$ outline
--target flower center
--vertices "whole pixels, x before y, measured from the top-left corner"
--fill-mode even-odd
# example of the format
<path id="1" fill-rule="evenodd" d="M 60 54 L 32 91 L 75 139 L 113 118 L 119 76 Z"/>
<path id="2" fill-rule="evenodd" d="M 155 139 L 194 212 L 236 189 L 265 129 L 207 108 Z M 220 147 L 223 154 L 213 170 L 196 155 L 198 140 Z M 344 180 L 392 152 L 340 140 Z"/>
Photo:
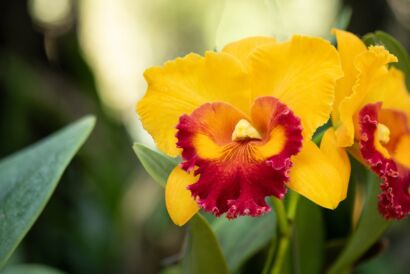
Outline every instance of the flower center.
<path id="1" fill-rule="evenodd" d="M 232 141 L 242 141 L 252 139 L 257 139 L 261 140 L 262 138 L 260 134 L 247 120 L 243 119 L 241 119 L 236 125 L 232 134 Z"/>
<path id="2" fill-rule="evenodd" d="M 386 144 L 390 141 L 390 131 L 388 127 L 381 123 L 378 123 L 377 126 L 377 135 L 378 141 L 379 139 L 381 143 Z"/>

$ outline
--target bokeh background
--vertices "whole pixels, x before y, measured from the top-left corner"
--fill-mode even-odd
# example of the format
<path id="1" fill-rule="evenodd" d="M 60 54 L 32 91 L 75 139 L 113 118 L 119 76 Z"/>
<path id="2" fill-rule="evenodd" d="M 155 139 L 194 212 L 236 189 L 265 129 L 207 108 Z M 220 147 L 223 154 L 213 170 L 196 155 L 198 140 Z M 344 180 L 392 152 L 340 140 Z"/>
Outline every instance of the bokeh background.
<path id="1" fill-rule="evenodd" d="M 134 109 L 135 104 L 145 91 L 145 84 L 142 74 L 145 68 L 191 52 L 203 53 L 207 49 L 219 49 L 228 42 L 249 35 L 263 34 L 285 39 L 295 33 L 317 35 L 331 39 L 330 28 L 345 26 L 352 16 L 347 29 L 360 35 L 377 30 L 389 32 L 410 49 L 410 0 L 190 0 L 15 0 L 0 2 L 0 159 L 40 139 L 85 114 L 94 113 L 98 119 L 96 128 L 86 144 L 68 168 L 50 202 L 9 263 L 22 262 L 46 264 L 74 274 L 110 274 L 159 273 L 163 267 L 173 262 L 181 247 L 184 230 L 172 225 L 165 211 L 162 189 L 150 179 L 138 162 L 130 147 L 136 140 L 152 146 L 152 141 L 142 130 Z M 410 235 L 410 222 L 405 220 L 392 225 L 383 242 L 386 250 L 378 257 L 367 262 L 354 271 L 358 274 L 408 274 Z"/>

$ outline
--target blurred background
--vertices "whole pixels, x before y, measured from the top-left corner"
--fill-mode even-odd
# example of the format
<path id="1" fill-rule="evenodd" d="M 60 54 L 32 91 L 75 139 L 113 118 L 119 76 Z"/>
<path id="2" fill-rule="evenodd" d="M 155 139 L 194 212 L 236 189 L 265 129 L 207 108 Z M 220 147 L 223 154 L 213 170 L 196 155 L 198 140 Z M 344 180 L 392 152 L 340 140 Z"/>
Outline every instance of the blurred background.
<path id="1" fill-rule="evenodd" d="M 14 0 L 0 2 L 0 159 L 46 136 L 52 132 L 86 114 L 95 114 L 98 119 L 95 131 L 69 167 L 47 207 L 12 259 L 11 263 L 23 261 L 50 265 L 72 274 L 116 273 L 141 274 L 159 273 L 164 266 L 170 263 L 181 248 L 184 230 L 172 225 L 165 211 L 162 189 L 150 179 L 138 162 L 131 148 L 132 143 L 137 141 L 152 145 L 152 141 L 142 130 L 134 109 L 135 104 L 145 91 L 145 83 L 142 74 L 146 68 L 191 52 L 203 53 L 206 49 L 219 49 L 226 43 L 248 35 L 273 35 L 283 40 L 295 33 L 317 35 L 331 39 L 330 32 L 331 27 L 345 27 L 349 21 L 348 30 L 361 35 L 377 30 L 383 30 L 392 34 L 410 50 L 410 0 L 353 0 L 349 1 L 327 0 L 173 0 Z M 387 252 L 359 267 L 354 273 L 380 273 L 401 274 L 408 273 L 408 247 L 410 243 L 410 222 L 405 220 L 392 226 L 386 236 Z"/>

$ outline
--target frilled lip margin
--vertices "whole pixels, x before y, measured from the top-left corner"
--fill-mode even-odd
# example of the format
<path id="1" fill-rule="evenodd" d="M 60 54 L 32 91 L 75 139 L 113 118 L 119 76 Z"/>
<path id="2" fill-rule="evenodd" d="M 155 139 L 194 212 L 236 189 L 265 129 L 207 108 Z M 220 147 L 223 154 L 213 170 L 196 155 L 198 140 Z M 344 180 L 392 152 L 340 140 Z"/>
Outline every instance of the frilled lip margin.
<path id="1" fill-rule="evenodd" d="M 195 175 L 200 175 L 198 181 L 188 187 L 201 208 L 218 216 L 225 213 L 227 218 L 235 218 L 241 215 L 257 216 L 270 211 L 270 207 L 266 204 L 265 197 L 272 195 L 282 199 L 287 191 L 285 185 L 289 179 L 289 171 L 292 165 L 291 156 L 295 155 L 300 151 L 302 144 L 302 128 L 300 120 L 288 107 L 275 98 L 271 97 L 258 97 L 251 108 L 250 122 L 262 133 L 262 140 L 253 139 L 238 141 L 233 141 L 227 138 L 232 132 L 232 125 L 244 118 L 242 114 L 238 114 L 235 119 L 227 118 L 225 114 L 237 112 L 231 105 L 220 103 L 210 103 L 202 105 L 191 114 L 181 116 L 177 129 L 177 146 L 183 149 L 182 156 L 183 160 L 181 167 L 187 171 L 194 170 Z M 220 150 L 220 155 L 211 159 L 202 156 L 194 139 L 199 135 L 206 136 L 212 141 L 212 146 Z M 273 137 L 284 143 L 273 155 L 265 155 L 266 149 Z M 227 132 L 216 132 L 213 128 L 217 124 L 228 120 L 226 127 Z M 280 131 L 284 134 L 272 134 Z"/>
<path id="2" fill-rule="evenodd" d="M 365 159 L 371 168 L 382 180 L 380 187 L 382 191 L 378 197 L 379 201 L 378 208 L 382 215 L 387 219 L 401 219 L 410 213 L 410 196 L 409 192 L 410 178 L 410 170 L 396 162 L 393 157 L 387 158 L 377 149 L 375 143 L 379 141 L 376 138 L 377 128 L 379 121 L 379 114 L 382 108 L 382 103 L 369 104 L 363 107 L 359 113 L 360 141 L 360 149 L 362 157 Z"/>

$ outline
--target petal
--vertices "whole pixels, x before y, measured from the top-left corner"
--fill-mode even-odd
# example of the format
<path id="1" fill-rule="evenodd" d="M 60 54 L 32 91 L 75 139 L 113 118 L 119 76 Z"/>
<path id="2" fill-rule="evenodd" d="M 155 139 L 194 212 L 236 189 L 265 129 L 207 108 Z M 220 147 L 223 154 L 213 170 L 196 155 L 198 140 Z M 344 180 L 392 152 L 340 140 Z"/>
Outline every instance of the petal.
<path id="1" fill-rule="evenodd" d="M 283 163 L 285 161 L 281 157 L 287 158 L 290 155 L 295 155 L 299 152 L 302 139 L 300 133 L 302 129 L 299 118 L 295 116 L 289 108 L 274 97 L 258 97 L 254 103 L 251 112 L 252 122 L 257 129 L 266 139 L 255 147 L 258 157 L 264 159 L 272 157 L 272 155 L 277 155 L 276 157 L 279 163 Z"/>
<path id="2" fill-rule="evenodd" d="M 292 159 L 294 165 L 291 170 L 290 177 L 289 188 L 295 191 L 321 206 L 326 208 L 333 209 L 337 207 L 340 202 L 345 199 L 347 191 L 351 166 L 347 154 L 343 149 L 336 146 L 336 140 L 333 130 L 329 129 L 323 137 L 320 149 L 310 140 L 306 140 L 303 145 L 302 151 Z"/>
<path id="3" fill-rule="evenodd" d="M 337 125 L 336 135 L 339 146 L 346 147 L 353 145 L 355 133 L 354 117 L 365 103 L 369 101 L 369 94 L 376 91 L 381 83 L 388 71 L 386 64 L 397 61 L 397 58 L 391 54 L 381 46 L 369 47 L 369 50 L 364 52 L 356 57 L 354 66 L 358 72 L 355 84 L 352 88 L 352 92 L 350 96 L 344 98 L 339 105 L 340 125 Z"/>
<path id="4" fill-rule="evenodd" d="M 381 177 L 383 181 L 380 186 L 382 193 L 378 196 L 379 200 L 378 208 L 382 215 L 387 219 L 395 219 L 399 220 L 405 218 L 410 212 L 410 196 L 409 192 L 410 182 L 410 169 L 405 168 L 400 166 L 390 166 Z"/>
<path id="5" fill-rule="evenodd" d="M 301 119 L 305 137 L 309 139 L 318 127 L 326 122 L 329 118 L 334 98 L 335 81 L 342 76 L 342 71 L 339 56 L 335 48 L 327 41 L 323 39 L 310 37 L 294 36 L 290 41 L 283 43 L 269 44 L 258 47 L 251 55 L 252 62 L 251 79 L 253 97 L 264 96 L 272 96 L 277 98 L 291 109 Z"/>
<path id="6" fill-rule="evenodd" d="M 358 37 L 351 33 L 346 31 L 334 29 L 333 32 L 336 36 L 337 42 L 337 47 L 340 55 L 342 67 L 344 73 L 344 77 L 338 80 L 336 85 L 335 100 L 334 104 L 333 109 L 332 117 L 334 121 L 339 121 L 339 115 L 338 108 L 341 101 L 352 93 L 352 88 L 356 80 L 358 72 L 354 66 L 354 61 L 356 57 L 361 53 L 367 50 L 365 45 Z"/>
<path id="7" fill-rule="evenodd" d="M 146 94 L 139 102 L 137 106 L 137 111 L 140 116 L 143 126 L 153 137 L 159 149 L 171 156 L 177 156 L 180 150 L 175 147 L 176 140 L 175 136 L 176 131 L 175 126 L 177 125 L 179 117 L 184 114 L 190 114 L 194 109 L 207 102 L 223 101 L 231 104 L 244 111 L 248 111 L 250 104 L 250 92 L 248 86 L 248 78 L 241 63 L 234 57 L 225 53 L 218 53 L 208 52 L 204 57 L 194 54 L 190 54 L 186 56 L 167 63 L 162 67 L 154 67 L 147 70 L 144 75 L 148 84 L 148 89 Z"/>
<path id="8" fill-rule="evenodd" d="M 302 141 L 302 130 L 300 121 L 289 108 L 272 97 L 260 97 L 255 102 L 252 108 L 250 119 L 228 104 L 220 103 L 204 104 L 189 115 L 182 116 L 177 127 L 178 146 L 183 149 L 182 156 L 183 160 L 182 168 L 188 171 L 193 170 L 199 177 L 197 182 L 189 186 L 193 196 L 197 198 L 201 207 L 218 216 L 227 212 L 227 218 L 234 218 L 240 215 L 258 216 L 271 210 L 265 201 L 265 197 L 273 195 L 282 199 L 286 191 L 285 184 L 288 180 L 288 175 L 291 164 L 290 157 L 299 152 Z M 243 139 L 236 141 L 231 138 L 236 123 L 244 119 L 252 122 L 261 135 L 261 139 Z"/>
<path id="9" fill-rule="evenodd" d="M 276 40 L 272 37 L 263 36 L 259 36 L 257 37 L 251 37 L 240 40 L 229 44 L 224 47 L 222 51 L 224 52 L 232 55 L 239 59 L 245 66 L 249 66 L 249 57 L 252 52 L 258 47 L 262 45 L 268 44 L 272 44 L 276 43 Z"/>
<path id="10" fill-rule="evenodd" d="M 194 169 L 195 164 L 198 157 L 205 160 L 213 160 L 218 159 L 225 154 L 226 148 L 232 141 L 232 133 L 237 123 L 242 119 L 247 118 L 244 114 L 230 105 L 223 103 L 206 103 L 193 111 L 191 115 L 182 115 L 177 126 L 178 131 L 176 137 L 178 138 L 177 147 L 183 148 L 182 156 L 185 160 L 182 164 L 183 168 L 189 171 Z"/>
<path id="11" fill-rule="evenodd" d="M 380 102 L 375 104 L 369 104 L 362 108 L 359 114 L 359 122 L 361 139 L 360 140 L 360 151 L 362 156 L 370 167 L 382 180 L 380 187 L 382 192 L 379 196 L 379 210 L 386 219 L 402 219 L 410 213 L 410 195 L 409 191 L 410 183 L 410 169 L 400 164 L 393 158 L 388 157 L 382 152 L 378 146 L 377 134 L 376 134 L 379 121 L 379 117 L 381 106 Z"/>
<path id="12" fill-rule="evenodd" d="M 390 139 L 388 143 L 384 145 L 391 154 L 395 157 L 395 153 L 399 153 L 398 145 L 401 139 L 406 135 L 410 134 L 410 129 L 409 125 L 408 116 L 403 112 L 391 109 L 384 108 L 385 104 L 383 102 L 383 108 L 378 110 L 380 112 L 374 117 L 378 117 L 378 122 L 384 125 L 389 129 L 390 133 Z"/>
<path id="13" fill-rule="evenodd" d="M 377 128 L 379 120 L 379 114 L 381 110 L 382 105 L 380 102 L 373 104 L 369 104 L 365 106 L 361 109 L 359 113 L 360 149 L 361 154 L 364 159 L 377 174 L 381 175 L 390 163 L 391 156 L 389 152 L 380 142 L 377 137 Z"/>
<path id="14" fill-rule="evenodd" d="M 371 91 L 365 99 L 365 103 L 383 102 L 383 108 L 393 109 L 404 112 L 410 118 L 410 96 L 407 90 L 405 82 L 404 74 L 399 70 L 391 66 L 387 73 L 385 73 L 378 78 L 378 81 L 375 81 L 371 90 Z"/>
<path id="15" fill-rule="evenodd" d="M 396 161 L 407 168 L 410 169 L 410 134 L 405 134 L 407 135 L 402 136 L 399 141 L 397 145 L 396 150 L 394 156 L 393 156 Z"/>
<path id="16" fill-rule="evenodd" d="M 181 226 L 191 219 L 193 215 L 197 213 L 199 209 L 197 202 L 195 201 L 187 187 L 193 183 L 197 180 L 197 178 L 181 169 L 180 167 L 176 167 L 171 173 L 169 177 L 167 182 L 165 191 L 166 207 L 169 214 L 172 220 L 176 225 Z"/>

